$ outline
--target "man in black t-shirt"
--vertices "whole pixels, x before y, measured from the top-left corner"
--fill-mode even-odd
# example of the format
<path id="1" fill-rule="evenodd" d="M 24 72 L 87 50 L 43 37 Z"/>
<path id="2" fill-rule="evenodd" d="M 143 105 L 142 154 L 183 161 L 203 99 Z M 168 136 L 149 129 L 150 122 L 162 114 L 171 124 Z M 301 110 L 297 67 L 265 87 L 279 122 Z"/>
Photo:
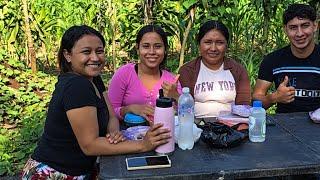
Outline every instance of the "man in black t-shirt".
<path id="1" fill-rule="evenodd" d="M 276 112 L 280 113 L 299 112 L 303 112 L 312 111 L 320 107 L 320 46 L 314 43 L 314 35 L 317 29 L 316 16 L 316 12 L 311 6 L 303 4 L 293 4 L 288 7 L 283 16 L 284 29 L 291 45 L 275 51 L 266 56 L 260 66 L 258 77 L 253 94 L 253 99 L 261 100 L 266 109 L 276 103 L 277 103 L 277 108 Z M 272 93 L 268 93 L 269 88 L 271 87 L 272 83 L 275 83 L 276 91 Z"/>

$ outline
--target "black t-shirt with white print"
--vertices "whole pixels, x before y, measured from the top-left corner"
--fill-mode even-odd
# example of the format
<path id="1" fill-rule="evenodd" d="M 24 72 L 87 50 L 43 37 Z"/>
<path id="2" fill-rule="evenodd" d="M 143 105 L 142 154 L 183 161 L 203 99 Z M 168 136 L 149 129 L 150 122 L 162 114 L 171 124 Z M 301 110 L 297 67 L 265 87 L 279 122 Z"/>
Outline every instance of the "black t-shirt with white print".
<path id="1" fill-rule="evenodd" d="M 280 113 L 299 112 L 303 112 L 312 111 L 320 107 L 320 46 L 316 45 L 311 55 L 306 58 L 302 59 L 298 58 L 293 55 L 289 45 L 272 53 L 266 56 L 262 62 L 260 66 L 258 77 L 259 79 L 264 80 L 275 83 L 276 89 L 282 81 L 283 82 L 284 77 L 288 75 L 289 81 L 288 86 L 293 86 L 295 89 L 295 100 L 291 103 L 285 104 L 281 103 L 277 103 L 277 108 L 276 112 Z"/>

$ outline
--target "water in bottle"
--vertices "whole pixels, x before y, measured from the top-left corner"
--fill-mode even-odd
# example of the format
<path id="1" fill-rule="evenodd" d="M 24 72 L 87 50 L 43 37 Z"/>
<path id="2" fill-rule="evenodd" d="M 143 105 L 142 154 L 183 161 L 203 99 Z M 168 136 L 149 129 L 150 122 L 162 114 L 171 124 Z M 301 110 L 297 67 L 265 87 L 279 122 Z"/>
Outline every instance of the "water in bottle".
<path id="1" fill-rule="evenodd" d="M 179 148 L 183 149 L 184 150 L 188 149 L 192 149 L 194 145 L 193 133 L 194 115 L 194 101 L 192 97 L 189 92 L 189 88 L 185 86 L 182 90 L 182 94 L 179 98 L 178 103 L 178 107 L 179 127 L 179 131 L 178 144 Z"/>
<path id="2" fill-rule="evenodd" d="M 266 123 L 266 112 L 264 108 L 262 108 L 262 102 L 260 101 L 255 101 L 253 102 L 253 106 L 251 109 L 251 114 L 249 117 L 249 138 L 251 142 L 263 142 L 265 141 Z"/>

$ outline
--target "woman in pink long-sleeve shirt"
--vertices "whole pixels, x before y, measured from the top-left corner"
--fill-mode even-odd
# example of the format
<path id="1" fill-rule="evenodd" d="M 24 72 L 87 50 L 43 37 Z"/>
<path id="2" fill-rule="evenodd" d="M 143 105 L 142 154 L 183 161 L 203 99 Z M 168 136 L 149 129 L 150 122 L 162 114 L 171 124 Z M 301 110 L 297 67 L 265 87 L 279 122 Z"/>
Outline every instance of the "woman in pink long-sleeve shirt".
<path id="1" fill-rule="evenodd" d="M 152 120 L 152 115 L 153 117 L 155 103 L 158 96 L 158 91 L 162 88 L 166 97 L 170 97 L 178 100 L 179 95 L 181 92 L 181 87 L 175 75 L 165 70 L 164 69 L 168 49 L 167 36 L 160 26 L 153 25 L 146 25 L 138 33 L 136 41 L 137 50 L 140 62 L 136 64 L 132 63 L 127 64 L 118 69 L 112 78 L 110 83 L 108 92 L 109 98 L 118 118 L 122 120 L 126 113 L 132 113 L 145 117 L 148 121 Z"/>

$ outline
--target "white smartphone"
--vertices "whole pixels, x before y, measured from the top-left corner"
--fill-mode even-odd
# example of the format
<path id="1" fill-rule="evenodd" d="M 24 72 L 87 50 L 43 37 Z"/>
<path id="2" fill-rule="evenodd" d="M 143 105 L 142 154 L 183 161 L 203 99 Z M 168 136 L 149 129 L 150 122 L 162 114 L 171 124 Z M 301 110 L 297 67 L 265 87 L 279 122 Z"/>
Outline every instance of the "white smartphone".
<path id="1" fill-rule="evenodd" d="M 171 162 L 168 156 L 166 155 L 162 155 L 160 156 L 148 156 L 138 157 L 126 158 L 127 171 L 128 170 L 134 170 L 143 169 L 160 168 L 171 167 Z"/>

